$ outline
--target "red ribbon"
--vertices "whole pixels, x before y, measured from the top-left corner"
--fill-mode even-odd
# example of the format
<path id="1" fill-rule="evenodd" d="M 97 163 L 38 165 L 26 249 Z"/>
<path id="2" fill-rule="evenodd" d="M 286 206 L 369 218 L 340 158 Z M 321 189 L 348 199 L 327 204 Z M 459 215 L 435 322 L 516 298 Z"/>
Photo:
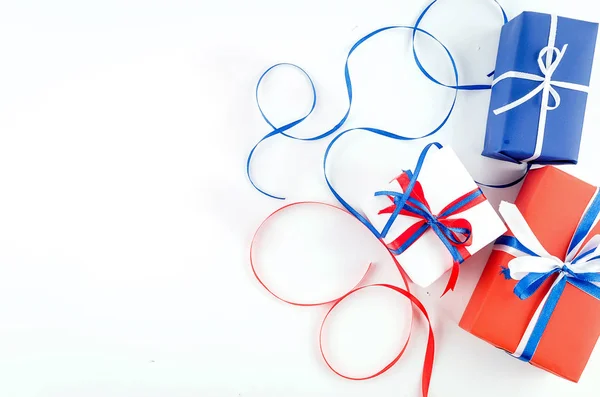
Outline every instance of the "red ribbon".
<path id="1" fill-rule="evenodd" d="M 319 348 L 324 361 L 329 368 L 336 374 L 346 379 L 353 380 L 367 380 L 378 376 L 386 372 L 401 358 L 407 346 L 410 339 L 410 333 L 400 351 L 393 360 L 380 370 L 366 377 L 353 377 L 345 375 L 335 369 L 329 362 L 324 352 L 322 336 L 325 323 L 332 311 L 346 298 L 351 295 L 367 288 L 386 288 L 398 293 L 410 300 L 413 305 L 421 312 L 427 321 L 429 329 L 427 345 L 423 366 L 422 375 L 422 393 L 423 397 L 427 397 L 433 368 L 435 345 L 434 340 L 434 336 L 429 317 L 425 308 L 421 302 L 409 291 L 408 278 L 395 257 L 390 251 L 386 249 L 397 267 L 406 286 L 406 290 L 397 286 L 386 284 L 373 284 L 360 286 L 374 265 L 370 264 L 358 284 L 339 297 L 326 302 L 314 303 L 306 303 L 290 301 L 281 297 L 276 294 L 263 282 L 256 269 L 253 258 L 254 248 L 254 243 L 259 232 L 268 222 L 275 215 L 291 207 L 302 205 L 322 205 L 332 209 L 341 211 L 349 215 L 359 223 L 357 219 L 344 209 L 328 204 L 317 202 L 297 202 L 282 207 L 271 214 L 263 221 L 256 231 L 252 240 L 250 250 L 250 263 L 253 273 L 260 284 L 272 295 L 276 298 L 286 303 L 297 306 L 314 306 L 332 304 L 324 317 L 320 328 L 319 337 Z M 410 320 L 412 329 L 413 314 Z M 386 245 L 383 241 L 379 240 L 381 244 Z"/>

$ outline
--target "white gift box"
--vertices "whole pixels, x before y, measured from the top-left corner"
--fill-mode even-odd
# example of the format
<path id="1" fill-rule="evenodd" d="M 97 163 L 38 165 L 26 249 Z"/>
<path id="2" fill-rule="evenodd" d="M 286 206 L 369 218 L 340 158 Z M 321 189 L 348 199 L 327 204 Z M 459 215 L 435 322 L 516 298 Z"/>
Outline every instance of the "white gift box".
<path id="1" fill-rule="evenodd" d="M 472 191 L 478 187 L 453 150 L 447 146 L 437 150 L 431 150 L 426 156 L 417 180 L 421 185 L 432 212 L 435 216 L 449 204 L 458 198 Z M 451 254 L 433 230 L 429 229 L 402 253 L 396 256 L 399 262 L 414 283 L 422 287 L 427 287 L 453 267 L 453 259 Z M 472 244 L 464 248 L 472 255 L 506 232 L 506 227 L 489 202 L 485 200 L 471 208 L 447 218 L 452 219 L 463 218 L 470 222 L 472 229 Z M 393 204 L 388 196 L 375 196 L 371 195 L 365 201 L 362 207 L 368 219 L 379 232 L 383 230 L 391 214 L 378 214 L 381 210 Z M 384 240 L 387 245 L 421 219 L 405 215 L 398 215 Z M 404 192 L 395 178 L 393 181 L 379 190 Z"/>

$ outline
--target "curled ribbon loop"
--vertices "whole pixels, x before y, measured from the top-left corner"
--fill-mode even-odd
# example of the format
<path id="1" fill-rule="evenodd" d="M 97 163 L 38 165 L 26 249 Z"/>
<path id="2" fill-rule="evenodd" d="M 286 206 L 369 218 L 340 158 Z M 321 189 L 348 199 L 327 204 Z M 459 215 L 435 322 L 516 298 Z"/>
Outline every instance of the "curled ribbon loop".
<path id="1" fill-rule="evenodd" d="M 415 45 L 416 30 L 413 31 L 411 43 L 412 47 L 413 57 L 418 68 L 429 80 L 438 85 L 457 90 L 465 90 L 469 91 L 476 90 L 484 90 L 493 88 L 491 84 L 459 85 L 457 80 L 454 84 L 444 84 L 433 77 L 425 68 L 418 57 Z M 530 166 L 528 164 L 522 175 L 519 177 L 509 182 L 500 184 L 488 184 L 476 181 L 478 185 L 486 187 L 499 189 L 511 187 L 516 185 L 522 181 L 530 170 Z M 418 28 L 425 16 L 438 0 L 434 0 L 426 6 L 415 22 L 415 28 Z M 494 2 L 499 7 L 502 14 L 503 24 L 508 23 L 508 18 L 506 12 L 498 1 L 494 0 Z M 494 75 L 494 70 L 486 76 L 490 77 Z"/>
<path id="2" fill-rule="evenodd" d="M 288 63 L 278 63 L 268 68 L 260 77 L 255 88 L 255 97 L 256 103 L 262 118 L 268 125 L 282 135 L 292 139 L 305 140 L 315 139 L 317 137 L 311 138 L 302 138 L 293 136 L 285 132 L 294 126 L 306 119 L 314 110 L 316 106 L 316 90 L 312 79 L 304 69 L 294 64 Z M 305 115 L 298 119 L 279 128 L 274 125 L 267 117 L 261 106 L 259 98 L 259 89 L 264 79 L 275 69 L 281 67 L 291 67 L 300 71 L 310 84 L 312 95 L 312 102 L 309 110 Z"/>
<path id="3" fill-rule="evenodd" d="M 600 260 L 600 234 L 588 239 L 592 231 L 600 219 L 600 191 L 597 189 L 585 211 L 573 236 L 564 260 L 551 255 L 543 247 L 515 205 L 504 202 L 500 204 L 500 212 L 514 236 L 502 236 L 496 242 L 494 249 L 506 252 L 514 257 L 502 271 L 506 279 L 513 279 L 518 281 L 514 289 L 515 295 L 521 299 L 529 299 L 552 275 L 556 277 L 549 291 L 544 297 L 531 319 L 517 348 L 512 355 L 524 361 L 531 361 L 543 334 L 567 284 L 570 284 L 595 298 L 600 299 Z"/>
<path id="4" fill-rule="evenodd" d="M 277 294 L 270 288 L 267 285 L 260 276 L 256 268 L 254 258 L 255 242 L 260 232 L 273 217 L 288 209 L 302 205 L 322 205 L 337 210 L 344 211 L 336 207 L 328 204 L 316 202 L 301 202 L 297 203 L 293 203 L 282 207 L 272 213 L 266 218 L 263 221 L 256 231 L 251 243 L 250 250 L 250 263 L 252 272 L 260 284 L 272 295 L 276 298 L 286 303 L 297 306 L 316 306 L 333 303 L 341 298 L 337 297 L 333 297 L 322 302 L 311 303 L 294 301 L 284 298 Z M 369 264 L 362 276 L 359 282 L 346 291 L 350 291 L 359 286 L 366 278 L 372 269 L 374 264 Z"/>
<path id="5" fill-rule="evenodd" d="M 413 57 L 417 66 L 424 75 L 431 81 L 438 85 L 449 88 L 460 90 L 484 90 L 491 89 L 492 85 L 488 84 L 464 85 L 453 84 L 455 85 L 449 85 L 442 83 L 433 77 L 424 67 L 418 57 L 415 45 L 416 30 L 413 34 L 411 43 L 412 47 Z M 433 0 L 430 4 L 426 6 L 415 22 L 415 29 L 419 26 L 426 14 L 438 0 Z M 504 10 L 498 1 L 494 0 L 494 3 L 500 8 L 502 15 L 504 24 L 508 23 L 508 18 Z M 494 73 L 492 70 L 486 77 L 491 77 Z"/>
<path id="6" fill-rule="evenodd" d="M 560 51 L 558 48 L 546 46 L 540 52 L 537 61 L 540 69 L 546 80 L 551 80 L 552 75 L 560 63 L 569 44 L 565 44 Z"/>
<path id="7" fill-rule="evenodd" d="M 393 255 L 390 253 L 391 257 L 398 269 L 406 287 L 405 289 L 389 284 L 381 284 L 361 285 L 372 267 L 371 263 L 358 284 L 347 292 L 338 297 L 325 301 L 327 302 L 311 303 L 295 302 L 281 297 L 270 289 L 262 279 L 257 271 L 254 260 L 254 248 L 256 239 L 260 231 L 268 222 L 272 217 L 281 212 L 294 206 L 307 205 L 322 205 L 342 212 L 351 215 L 343 209 L 338 207 L 323 203 L 315 202 L 298 202 L 283 207 L 277 210 L 266 218 L 261 224 L 257 230 L 252 241 L 250 249 L 250 263 L 252 271 L 258 281 L 271 295 L 284 302 L 292 305 L 301 306 L 314 306 L 331 304 L 331 306 L 325 315 L 322 322 L 319 333 L 319 348 L 322 356 L 326 364 L 333 372 L 342 377 L 351 380 L 364 380 L 373 378 L 382 374 L 391 368 L 402 356 L 407 346 L 410 339 L 410 333 L 399 352 L 392 361 L 383 368 L 371 375 L 364 377 L 355 377 L 344 375 L 333 367 L 327 359 L 323 346 L 323 334 L 326 322 L 333 310 L 346 298 L 360 291 L 370 288 L 384 288 L 389 289 L 401 295 L 409 300 L 423 315 L 427 321 L 429 330 L 426 350 L 422 374 L 422 393 L 423 397 L 427 397 L 433 368 L 435 345 L 433 332 L 430 320 L 426 310 L 422 303 L 410 292 L 408 285 L 408 278 Z M 413 316 L 410 317 L 410 325 L 412 328 Z"/>

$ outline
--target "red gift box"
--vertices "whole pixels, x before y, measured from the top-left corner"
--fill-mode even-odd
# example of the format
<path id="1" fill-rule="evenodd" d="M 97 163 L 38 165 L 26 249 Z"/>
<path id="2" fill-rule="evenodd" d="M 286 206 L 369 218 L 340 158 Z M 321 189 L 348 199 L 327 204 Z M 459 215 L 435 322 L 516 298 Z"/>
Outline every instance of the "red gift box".
<path id="1" fill-rule="evenodd" d="M 459 324 L 461 328 L 494 345 L 511 353 L 515 352 L 534 314 L 551 288 L 556 276 L 550 277 L 532 296 L 522 300 L 513 291 L 518 281 L 503 277 L 503 271 L 514 257 L 505 251 L 494 250 L 485 268 Z M 553 167 L 546 167 L 529 172 L 515 203 L 537 238 L 549 254 L 563 260 L 574 233 L 591 199 L 596 193 L 597 188 Z M 578 382 L 600 334 L 600 301 L 571 284 L 567 284 L 550 318 L 530 363 L 569 380 Z M 600 222 L 593 227 L 586 241 L 600 232 Z"/>

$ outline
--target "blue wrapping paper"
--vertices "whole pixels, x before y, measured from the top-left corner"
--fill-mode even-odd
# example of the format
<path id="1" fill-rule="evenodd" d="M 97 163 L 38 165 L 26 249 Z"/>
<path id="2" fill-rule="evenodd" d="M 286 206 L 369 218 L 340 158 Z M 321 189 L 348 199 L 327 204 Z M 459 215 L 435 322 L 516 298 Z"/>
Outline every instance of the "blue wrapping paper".
<path id="1" fill-rule="evenodd" d="M 561 17 L 556 19 L 555 39 L 549 42 L 551 31 L 551 15 L 532 12 L 524 12 L 502 27 L 495 72 L 495 80 L 492 90 L 483 156 L 514 162 L 528 162 L 538 164 L 560 164 L 577 162 L 587 97 L 587 93 L 583 91 L 589 84 L 598 28 L 598 24 Z M 500 109 L 533 91 L 543 83 L 545 73 L 541 69 L 548 61 L 557 63 L 550 79 L 555 93 L 560 97 L 556 108 L 543 111 L 543 92 L 539 92 L 526 101 L 500 114 L 495 114 L 494 110 Z M 535 81 L 528 78 L 498 78 L 504 74 L 512 71 L 539 76 L 540 80 Z M 548 95 L 547 103 L 550 108 L 557 104 L 555 95 Z M 583 86 L 579 89 L 560 87 L 561 82 Z M 537 62 L 544 47 L 552 57 L 548 60 L 548 55 L 541 54 L 542 66 Z M 543 129 L 539 143 L 538 134 L 539 128 Z"/>

